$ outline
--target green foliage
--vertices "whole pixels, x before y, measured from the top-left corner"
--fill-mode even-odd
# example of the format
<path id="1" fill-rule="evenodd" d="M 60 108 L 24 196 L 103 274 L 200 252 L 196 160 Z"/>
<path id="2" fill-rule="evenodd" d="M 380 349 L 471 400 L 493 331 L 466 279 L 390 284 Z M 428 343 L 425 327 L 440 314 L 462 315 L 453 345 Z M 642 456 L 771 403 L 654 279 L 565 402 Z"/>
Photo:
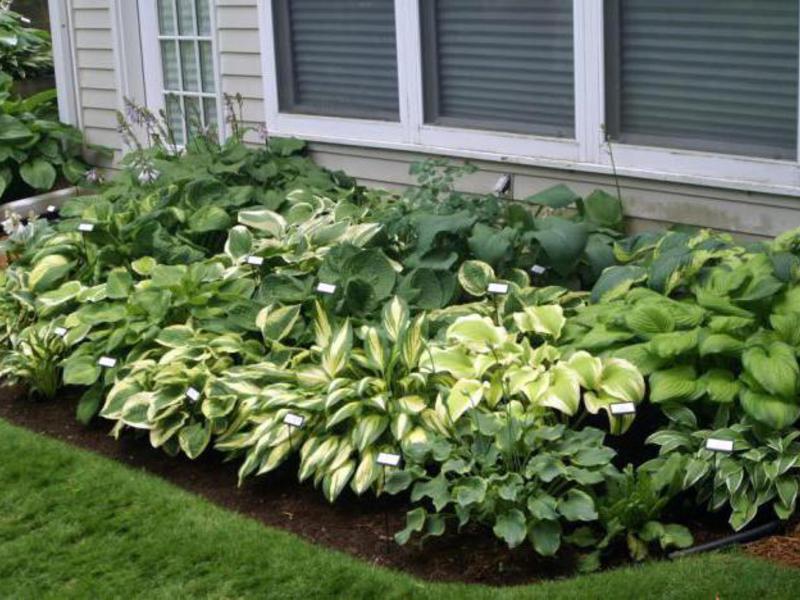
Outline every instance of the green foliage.
<path id="1" fill-rule="evenodd" d="M 81 157 L 83 139 L 81 133 L 73 127 L 58 122 L 55 90 L 45 91 L 25 99 L 12 98 L 12 78 L 7 74 L 0 71 L 0 198 L 7 200 L 22 196 L 32 190 L 40 192 L 50 190 L 60 177 L 74 184 L 82 179 L 88 167 Z"/>
<path id="2" fill-rule="evenodd" d="M 53 67 L 52 48 L 49 32 L 27 26 L 28 21 L 21 15 L 4 7 L 0 7 L 0 72 L 7 74 L 14 80 L 29 79 L 33 77 L 51 72 Z"/>

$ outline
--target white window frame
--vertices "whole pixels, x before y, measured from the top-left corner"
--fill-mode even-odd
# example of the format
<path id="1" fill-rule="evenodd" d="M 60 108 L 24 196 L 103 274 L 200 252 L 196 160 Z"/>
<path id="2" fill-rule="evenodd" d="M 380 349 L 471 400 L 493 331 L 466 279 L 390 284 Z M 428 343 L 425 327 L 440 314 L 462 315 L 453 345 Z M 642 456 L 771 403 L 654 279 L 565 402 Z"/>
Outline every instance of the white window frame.
<path id="1" fill-rule="evenodd" d="M 155 113 L 165 109 L 164 94 L 169 93 L 178 96 L 184 95 L 201 99 L 200 110 L 203 110 L 202 97 L 214 97 L 216 104 L 218 135 L 222 141 L 226 136 L 226 124 L 224 118 L 224 113 L 218 32 L 216 13 L 218 3 L 214 0 L 209 0 L 210 14 L 210 36 L 193 35 L 189 36 L 167 36 L 174 39 L 191 41 L 210 39 L 212 48 L 215 91 L 211 93 L 202 91 L 202 83 L 200 83 L 201 90 L 196 92 L 176 92 L 164 89 L 164 87 L 157 0 L 137 0 L 139 8 L 141 30 L 140 30 L 146 106 Z M 184 120 L 183 130 L 184 140 L 189 139 Z M 197 65 L 199 82 L 203 82 L 199 64 Z M 178 58 L 178 70 L 182 78 L 182 66 Z M 177 27 L 177 10 L 175 6 L 175 17 Z M 192 11 L 196 11 L 194 2 Z"/>
<path id="2" fill-rule="evenodd" d="M 396 122 L 297 114 L 280 111 L 278 100 L 277 58 L 274 38 L 272 0 L 258 0 L 264 94 L 265 122 L 272 135 L 298 137 L 311 141 L 413 151 L 466 158 L 607 174 L 615 172 L 624 176 L 736 189 L 800 196 L 800 162 L 770 159 L 626 144 L 615 141 L 610 149 L 604 136 L 605 105 L 604 22 L 603 0 L 573 0 L 574 30 L 575 139 L 565 139 L 523 134 L 495 132 L 425 124 L 423 118 L 423 93 L 419 3 L 426 0 L 395 0 L 400 120 Z M 800 138 L 798 134 L 798 156 L 800 160 Z M 798 120 L 800 124 L 800 105 L 798 101 Z"/>

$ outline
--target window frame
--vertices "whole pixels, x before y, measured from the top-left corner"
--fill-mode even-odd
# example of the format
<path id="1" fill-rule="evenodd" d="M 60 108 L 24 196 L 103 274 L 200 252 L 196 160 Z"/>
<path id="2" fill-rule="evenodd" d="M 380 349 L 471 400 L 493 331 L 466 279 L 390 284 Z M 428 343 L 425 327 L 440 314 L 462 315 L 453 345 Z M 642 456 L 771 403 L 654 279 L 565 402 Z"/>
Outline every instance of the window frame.
<path id="1" fill-rule="evenodd" d="M 300 137 L 312 141 L 450 155 L 456 157 L 604 174 L 617 174 L 630 177 L 795 196 L 800 196 L 800 134 L 798 138 L 798 160 L 781 160 L 615 142 L 610 145 L 605 140 L 606 103 L 605 58 L 605 20 L 603 0 L 573 0 L 574 45 L 575 139 L 553 138 L 539 135 L 499 132 L 424 123 L 424 98 L 420 12 L 420 0 L 394 0 L 397 37 L 400 123 L 371 120 L 281 112 L 278 103 L 278 69 L 273 20 L 272 0 L 258 0 L 264 94 L 265 122 L 272 135 Z M 800 104 L 798 100 L 798 120 L 800 124 Z"/>
<path id="2" fill-rule="evenodd" d="M 142 42 L 142 61 L 144 76 L 146 106 L 155 113 L 165 109 L 165 102 L 164 98 L 167 93 L 182 97 L 186 96 L 197 98 L 200 102 L 200 110 L 203 111 L 202 98 L 214 98 L 216 105 L 218 135 L 222 141 L 226 138 L 227 125 L 224 119 L 224 113 L 218 32 L 216 14 L 217 4 L 215 0 L 209 0 L 210 18 L 210 35 L 180 35 L 162 36 L 159 27 L 157 0 L 138 0 L 141 29 L 140 33 Z M 163 65 L 161 50 L 161 38 L 175 39 L 179 46 L 181 41 L 210 41 L 214 76 L 215 92 L 202 92 L 202 70 L 198 59 L 197 63 L 199 91 L 180 91 L 166 90 L 164 86 Z M 183 120 L 183 140 L 188 140 L 188 128 Z M 178 53 L 178 71 L 181 82 L 183 75 Z M 176 24 L 178 19 L 176 6 L 177 0 L 173 0 Z M 193 12 L 196 13 L 196 5 L 193 1 Z"/>

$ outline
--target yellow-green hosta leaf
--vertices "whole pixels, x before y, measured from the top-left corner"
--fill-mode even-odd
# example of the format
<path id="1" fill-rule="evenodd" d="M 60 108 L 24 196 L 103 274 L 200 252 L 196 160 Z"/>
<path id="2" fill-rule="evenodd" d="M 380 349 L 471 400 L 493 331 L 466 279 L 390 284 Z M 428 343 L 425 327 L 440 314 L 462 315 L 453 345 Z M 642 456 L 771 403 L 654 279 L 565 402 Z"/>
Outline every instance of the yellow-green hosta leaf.
<path id="1" fill-rule="evenodd" d="M 150 275 L 157 264 L 156 260 L 152 257 L 146 256 L 136 260 L 131 263 L 131 267 L 134 272 L 145 277 Z"/>
<path id="2" fill-rule="evenodd" d="M 667 308 L 658 305 L 654 303 L 640 303 L 634 307 L 624 315 L 625 323 L 630 329 L 641 336 L 648 337 L 655 334 L 672 332 L 675 327 L 675 322 Z"/>
<path id="3" fill-rule="evenodd" d="M 285 441 L 271 448 L 267 455 L 266 460 L 263 460 L 261 465 L 255 475 L 261 475 L 270 472 L 282 464 L 290 455 L 292 453 L 295 442 L 289 441 Z"/>
<path id="4" fill-rule="evenodd" d="M 584 351 L 579 351 L 572 355 L 569 359 L 566 364 L 575 371 L 578 376 L 580 383 L 584 388 L 591 389 L 596 389 L 601 380 L 603 369 L 603 364 L 602 360 Z"/>
<path id="5" fill-rule="evenodd" d="M 127 398 L 121 412 L 120 420 L 126 425 L 138 429 L 150 429 L 152 425 L 147 415 L 149 407 L 153 398 L 153 392 L 144 392 L 137 393 Z"/>
<path id="6" fill-rule="evenodd" d="M 794 398 L 797 393 L 800 370 L 793 349 L 783 342 L 774 342 L 767 348 L 757 347 L 750 347 L 742 354 L 742 361 L 746 372 L 756 380 L 768 393 L 789 399 Z"/>
<path id="7" fill-rule="evenodd" d="M 355 462 L 350 460 L 331 473 L 325 475 L 323 482 L 323 491 L 329 502 L 333 503 L 346 485 L 355 471 Z"/>
<path id="8" fill-rule="evenodd" d="M 744 342 L 728 334 L 719 333 L 706 336 L 699 345 L 699 350 L 700 356 L 705 356 L 717 354 L 726 354 L 734 356 L 738 356 L 744 348 Z"/>
<path id="9" fill-rule="evenodd" d="M 52 254 L 44 257 L 36 263 L 29 273 L 28 280 L 28 284 L 29 288 L 35 295 L 53 289 L 62 280 L 68 275 L 74 264 L 67 257 L 57 254 Z"/>
<path id="10" fill-rule="evenodd" d="M 287 223 L 285 219 L 279 214 L 273 211 L 266 209 L 241 210 L 238 215 L 239 222 L 249 227 L 262 231 L 275 238 L 279 239 L 283 237 L 286 231 Z"/>
<path id="11" fill-rule="evenodd" d="M 450 391 L 447 401 L 448 414 L 451 420 L 455 423 L 468 409 L 477 407 L 483 397 L 484 389 L 483 383 L 477 380 L 467 379 L 462 379 L 457 381 Z"/>
<path id="12" fill-rule="evenodd" d="M 787 400 L 765 393 L 759 393 L 745 387 L 741 391 L 739 397 L 741 405 L 745 412 L 754 419 L 776 430 L 781 430 L 795 423 L 800 416 L 800 405 L 796 404 L 796 399 Z"/>
<path id="13" fill-rule="evenodd" d="M 620 435 L 626 432 L 635 420 L 635 414 L 616 415 L 612 414 L 610 407 L 613 404 L 620 403 L 619 399 L 603 394 L 596 394 L 593 392 L 587 391 L 584 395 L 584 404 L 588 412 L 592 414 L 596 414 L 601 410 L 605 411 L 607 415 L 609 423 L 609 430 L 612 435 Z"/>
<path id="14" fill-rule="evenodd" d="M 83 289 L 82 283 L 76 281 L 67 281 L 58 288 L 54 290 L 37 295 L 36 300 L 37 305 L 45 309 L 55 308 L 73 300 L 78 296 Z"/>
<path id="15" fill-rule="evenodd" d="M 644 398 L 645 384 L 643 376 L 636 366 L 626 360 L 617 358 L 603 359 L 603 368 L 600 383 L 600 389 L 603 393 L 615 398 L 622 402 L 631 402 L 638 403 Z"/>
<path id="16" fill-rule="evenodd" d="M 390 428 L 393 436 L 397 441 L 401 441 L 411 429 L 412 425 L 412 421 L 408 414 L 404 413 L 397 413 L 392 419 Z"/>
<path id="17" fill-rule="evenodd" d="M 484 348 L 488 345 L 493 346 L 499 345 L 509 337 L 505 329 L 502 327 L 495 326 L 493 322 L 490 318 L 477 315 L 468 315 L 459 318 L 447 329 L 446 338 L 450 341 L 472 345 L 480 346 Z"/>
<path id="18" fill-rule="evenodd" d="M 557 364 L 549 371 L 551 378 L 549 386 L 538 400 L 539 405 L 549 407 L 571 416 L 575 414 L 580 404 L 580 386 L 579 379 L 575 371 L 564 364 Z"/>
<path id="19" fill-rule="evenodd" d="M 729 403 L 733 402 L 739 393 L 742 385 L 733 373 L 725 369 L 719 369 L 715 368 L 708 371 L 702 376 L 702 383 L 705 387 L 706 392 L 712 401 L 720 403 Z"/>
<path id="20" fill-rule="evenodd" d="M 367 491 L 380 475 L 381 470 L 376 461 L 377 452 L 374 449 L 370 448 L 362 452 L 361 459 L 351 482 L 351 487 L 356 494 L 360 495 Z"/>
<path id="21" fill-rule="evenodd" d="M 156 338 L 156 343 L 169 348 L 180 348 L 188 345 L 193 340 L 195 333 L 193 329 L 185 325 L 176 325 L 163 328 Z"/>
<path id="22" fill-rule="evenodd" d="M 256 318 L 256 325 L 261 331 L 264 340 L 271 343 L 278 342 L 285 338 L 291 332 L 300 314 L 301 304 L 275 308 L 270 306 L 261 309 Z"/>
<path id="23" fill-rule="evenodd" d="M 341 440 L 335 436 L 331 436 L 321 442 L 312 448 L 304 458 L 301 456 L 301 462 L 299 474 L 299 481 L 304 481 L 313 473 L 329 464 L 336 454 Z"/>
<path id="24" fill-rule="evenodd" d="M 425 316 L 423 314 L 418 316 L 406 330 L 402 336 L 400 347 L 400 355 L 406 367 L 410 370 L 416 367 L 424 348 L 423 330 L 425 323 Z"/>
<path id="25" fill-rule="evenodd" d="M 365 327 L 364 332 L 364 349 L 367 357 L 373 368 L 383 372 L 387 365 L 387 353 L 377 327 Z"/>
<path id="26" fill-rule="evenodd" d="M 399 409 L 408 414 L 418 414 L 427 408 L 427 403 L 424 397 L 416 395 L 410 395 L 399 398 L 398 403 Z"/>
<path id="27" fill-rule="evenodd" d="M 693 350 L 697 347 L 699 337 L 697 328 L 693 330 L 657 334 L 652 337 L 649 344 L 650 348 L 658 357 L 665 358 L 674 358 L 687 353 Z"/>
<path id="28" fill-rule="evenodd" d="M 512 316 L 518 329 L 522 332 L 533 332 L 542 335 L 548 336 L 554 339 L 558 339 L 566 322 L 563 312 L 563 308 L 559 305 L 546 305 L 542 306 L 525 306 L 522 313 L 516 313 Z"/>
<path id="29" fill-rule="evenodd" d="M 335 377 L 345 366 L 348 360 L 348 356 L 352 347 L 352 328 L 348 319 L 333 336 L 331 342 L 325 349 L 322 355 L 322 367 L 327 374 L 331 377 Z"/>
<path id="30" fill-rule="evenodd" d="M 385 430 L 389 424 L 389 420 L 386 416 L 380 415 L 368 415 L 358 419 L 355 426 L 352 431 L 352 440 L 355 447 L 360 452 L 373 444 Z"/>
<path id="31" fill-rule="evenodd" d="M 462 348 L 455 346 L 446 348 L 438 347 L 433 347 L 424 352 L 420 360 L 420 369 L 432 372 L 444 372 L 451 373 L 456 379 L 474 377 L 476 374 L 472 360 L 468 353 Z"/>
<path id="32" fill-rule="evenodd" d="M 418 426 L 413 428 L 406 436 L 402 443 L 404 449 L 420 444 L 428 444 L 431 440 L 429 433 L 423 428 Z"/>
<path id="33" fill-rule="evenodd" d="M 327 347 L 330 343 L 333 334 L 331 325 L 327 313 L 319 300 L 315 300 L 315 316 L 314 325 L 316 345 L 322 348 Z"/>
<path id="34" fill-rule="evenodd" d="M 463 263 L 459 269 L 458 276 L 458 280 L 462 288 L 469 294 L 473 296 L 481 296 L 486 295 L 489 283 L 494 281 L 496 277 L 494 271 L 491 266 L 483 262 L 475 260 L 468 260 Z"/>
<path id="35" fill-rule="evenodd" d="M 230 256 L 235 260 L 242 258 L 251 253 L 253 239 L 250 230 L 240 224 L 230 229 L 224 248 L 224 252 Z"/>
<path id="36" fill-rule="evenodd" d="M 330 416 L 326 423 L 326 428 L 329 429 L 338 424 L 358 414 L 361 408 L 361 402 L 356 401 L 354 402 L 350 402 L 344 405 L 334 412 L 334 414 Z"/>
<path id="37" fill-rule="evenodd" d="M 397 342 L 409 324 L 409 310 L 405 301 L 398 296 L 394 296 L 383 308 L 382 317 L 383 326 L 389 338 L 393 342 Z"/>
<path id="38" fill-rule="evenodd" d="M 691 366 L 680 366 L 655 372 L 650 377 L 650 402 L 657 403 L 672 401 L 686 401 L 695 399 L 698 394 L 698 384 L 696 370 Z"/>

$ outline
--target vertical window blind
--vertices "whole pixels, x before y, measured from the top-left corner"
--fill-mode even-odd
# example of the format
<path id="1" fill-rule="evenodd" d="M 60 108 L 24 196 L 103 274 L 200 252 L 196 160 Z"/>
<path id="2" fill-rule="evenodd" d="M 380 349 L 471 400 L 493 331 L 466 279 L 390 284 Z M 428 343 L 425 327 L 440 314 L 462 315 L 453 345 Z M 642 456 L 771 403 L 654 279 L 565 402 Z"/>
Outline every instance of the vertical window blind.
<path id="1" fill-rule="evenodd" d="M 399 120 L 396 39 L 394 0 L 273 0 L 274 27 L 277 47 L 279 84 L 279 102 L 282 111 L 311 114 L 392 120 Z"/>
<path id="2" fill-rule="evenodd" d="M 218 127 L 217 96 L 213 61 L 210 0 L 158 0 L 159 40 L 162 61 L 165 110 L 168 122 L 178 144 L 184 144 L 198 127 Z"/>
<path id="3" fill-rule="evenodd" d="M 426 121 L 430 123 L 504 131 L 533 133 L 561 137 L 573 137 L 574 131 L 573 2 L 566 0 L 425 0 L 420 3 L 422 28 Z"/>
<path id="4" fill-rule="evenodd" d="M 606 4 L 607 126 L 612 137 L 629 143 L 784 159 L 796 159 L 798 107 L 798 0 L 608 0 Z"/>

